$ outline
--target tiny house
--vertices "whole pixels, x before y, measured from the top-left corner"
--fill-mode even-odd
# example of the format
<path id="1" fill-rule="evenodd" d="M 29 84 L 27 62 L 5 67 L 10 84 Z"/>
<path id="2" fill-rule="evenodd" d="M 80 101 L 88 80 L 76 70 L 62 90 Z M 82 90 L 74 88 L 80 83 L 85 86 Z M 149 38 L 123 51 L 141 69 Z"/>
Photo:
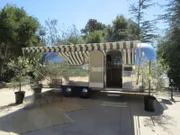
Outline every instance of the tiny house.
<path id="1" fill-rule="evenodd" d="M 137 84 L 137 74 L 135 71 L 140 65 L 140 60 L 142 51 L 148 59 L 156 60 L 156 52 L 154 48 L 150 45 L 145 43 L 141 43 L 140 41 L 122 41 L 120 42 L 94 43 L 88 44 L 67 45 L 63 45 L 50 47 L 30 47 L 22 48 L 23 53 L 27 53 L 50 52 L 55 52 L 62 58 L 68 61 L 69 65 L 73 66 L 74 65 L 81 65 L 88 64 L 88 75 L 89 79 L 88 83 L 84 86 L 77 84 L 75 86 L 80 88 L 80 92 L 84 93 L 90 90 L 105 90 L 128 91 L 140 91 L 139 85 L 141 84 Z M 65 90 L 69 92 L 73 90 L 73 85 L 69 84 L 68 86 L 65 86 Z"/>

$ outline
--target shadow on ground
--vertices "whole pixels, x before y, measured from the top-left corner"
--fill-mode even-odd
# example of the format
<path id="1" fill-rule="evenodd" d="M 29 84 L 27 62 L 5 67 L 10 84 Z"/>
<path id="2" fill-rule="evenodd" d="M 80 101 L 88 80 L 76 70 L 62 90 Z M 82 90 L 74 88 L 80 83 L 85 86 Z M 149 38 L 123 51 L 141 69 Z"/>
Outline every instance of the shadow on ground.
<path id="1" fill-rule="evenodd" d="M 121 134 L 126 135 L 135 135 L 137 131 L 141 127 L 138 127 L 139 120 L 137 119 L 142 116 L 148 117 L 144 122 L 148 127 L 155 126 L 151 123 L 157 123 L 166 129 L 166 124 L 172 124 L 166 121 L 171 118 L 163 114 L 164 110 L 169 109 L 164 106 L 166 104 L 172 104 L 168 101 L 164 100 L 161 101 L 165 103 L 157 102 L 155 112 L 146 112 L 144 109 L 144 105 L 143 96 L 126 95 L 119 97 L 109 97 L 104 94 L 100 93 L 95 93 L 91 99 L 81 99 L 76 97 L 72 97 L 72 102 L 76 101 L 86 109 L 86 110 L 68 113 L 67 112 L 68 116 L 75 122 L 63 125 L 58 125 L 53 128 L 53 135 L 63 134 L 74 135 L 103 135 L 110 134 L 117 135 Z M 15 132 L 9 125 L 10 117 L 22 111 L 25 111 L 24 108 L 20 108 L 20 109 L 14 112 L 8 114 L 4 116 L 0 117 L 0 123 L 1 121 L 0 129 L 1 131 L 10 132 Z M 105 107 L 101 105 L 102 101 L 121 102 L 126 102 L 128 107 L 122 107 L 118 108 L 114 107 Z M 42 131 L 35 131 L 33 132 L 26 133 L 26 135 L 42 134 Z M 1 107 L 1 110 L 14 107 L 13 103 L 6 106 Z M 45 135 L 50 134 L 51 128 L 47 128 L 43 133 Z M 33 96 L 28 96 L 25 100 L 31 100 Z M 151 119 L 151 121 L 148 120 Z"/>

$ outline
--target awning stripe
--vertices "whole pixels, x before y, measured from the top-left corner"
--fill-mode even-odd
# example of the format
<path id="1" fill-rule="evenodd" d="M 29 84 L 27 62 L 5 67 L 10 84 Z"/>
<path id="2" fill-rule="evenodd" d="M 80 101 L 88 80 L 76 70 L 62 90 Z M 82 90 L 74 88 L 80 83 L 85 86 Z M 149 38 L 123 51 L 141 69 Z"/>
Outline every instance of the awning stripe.
<path id="1" fill-rule="evenodd" d="M 84 53 L 86 59 L 89 59 L 89 53 L 90 52 L 86 51 Z"/>
<path id="2" fill-rule="evenodd" d="M 59 55 L 65 59 L 67 59 L 70 64 L 76 65 L 84 63 L 86 61 L 88 61 L 89 57 L 89 52 L 93 50 L 100 50 L 105 53 L 108 51 L 113 50 L 121 50 L 119 51 L 123 52 L 123 58 L 124 64 L 134 64 L 135 59 L 134 56 L 134 50 L 136 47 L 137 43 L 141 42 L 139 41 L 123 41 L 119 42 L 115 42 L 99 43 L 84 44 L 72 45 L 65 45 L 49 47 L 28 47 L 22 48 L 22 49 L 24 53 L 29 53 L 48 52 L 58 52 Z"/>
<path id="3" fill-rule="evenodd" d="M 64 55 L 65 53 L 67 57 L 68 55 L 68 59 L 67 59 L 70 65 L 73 65 L 73 62 L 71 58 L 70 57 L 70 52 L 64 52 Z"/>
<path id="4" fill-rule="evenodd" d="M 82 53 L 78 53 L 80 59 L 83 65 L 85 62 L 85 58 L 84 58 Z"/>
<path id="5" fill-rule="evenodd" d="M 78 65 L 82 65 L 83 63 L 81 59 L 80 60 L 80 56 L 78 52 L 76 52 L 74 53 L 76 58 L 78 62 L 77 66 Z"/>
<path id="6" fill-rule="evenodd" d="M 52 46 L 54 47 L 27 47 L 23 48 L 25 52 L 44 52 L 48 51 L 49 52 L 53 52 L 62 51 L 62 49 L 63 48 L 64 48 L 63 50 L 68 51 L 84 51 L 99 50 L 99 48 L 103 49 L 104 50 L 109 49 L 107 50 L 112 49 L 119 49 L 117 48 L 130 49 L 135 48 L 137 43 L 139 42 L 135 41 L 125 41 L 123 42 L 112 42 L 104 43 L 88 44 L 72 45 Z"/>
<path id="7" fill-rule="evenodd" d="M 70 52 L 69 59 L 71 59 L 71 60 L 74 66 L 75 65 L 77 64 L 75 63 L 78 63 L 75 57 L 74 56 L 73 52 Z"/>

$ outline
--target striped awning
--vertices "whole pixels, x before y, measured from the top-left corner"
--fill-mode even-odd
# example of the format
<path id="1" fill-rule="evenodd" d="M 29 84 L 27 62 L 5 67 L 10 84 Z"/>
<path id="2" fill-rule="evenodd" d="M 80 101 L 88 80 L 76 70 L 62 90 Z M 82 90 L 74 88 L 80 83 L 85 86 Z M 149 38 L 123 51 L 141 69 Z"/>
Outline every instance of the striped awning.
<path id="1" fill-rule="evenodd" d="M 139 44 L 139 41 L 122 41 L 120 42 L 116 42 L 98 43 L 86 44 L 68 45 L 62 45 L 50 47 L 28 47 L 22 48 L 23 53 L 29 53 L 48 52 L 57 52 L 60 56 L 68 61 L 70 65 L 82 65 L 88 61 L 89 57 L 89 52 L 95 50 L 100 50 L 104 52 L 105 53 L 111 50 L 120 50 L 123 54 L 123 58 L 124 64 L 134 64 L 134 52 L 137 45 L 138 42 Z"/>

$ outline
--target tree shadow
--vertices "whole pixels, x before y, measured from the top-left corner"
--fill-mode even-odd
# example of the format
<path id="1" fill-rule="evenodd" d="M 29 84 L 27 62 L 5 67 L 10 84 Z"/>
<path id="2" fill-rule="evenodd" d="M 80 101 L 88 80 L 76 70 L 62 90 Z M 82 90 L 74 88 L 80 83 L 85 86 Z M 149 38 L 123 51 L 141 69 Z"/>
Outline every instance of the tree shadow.
<path id="1" fill-rule="evenodd" d="M 46 104 L 44 100 L 43 102 L 43 99 L 37 99 L 38 100 L 34 101 L 34 95 L 29 95 L 24 98 L 24 100 L 23 104 L 9 103 L 11 104 L 5 105 L 0 107 L 0 131 L 2 131 L 10 133 L 10 132 L 19 134 L 18 133 L 15 128 L 14 130 L 12 127 L 13 124 L 14 126 L 15 122 L 14 121 L 12 125 L 12 121 L 11 118 L 19 116 L 18 118 L 15 118 L 17 123 L 23 125 L 23 123 L 19 123 L 18 119 L 21 119 L 21 112 L 27 112 L 31 110 L 37 109 L 41 112 L 43 112 L 43 108 L 39 107 L 42 105 L 44 105 Z M 47 98 L 49 101 L 49 103 L 51 103 L 52 97 L 52 90 L 48 91 L 42 92 Z M 41 105 L 37 102 L 39 102 L 39 100 L 42 100 Z M 59 100 L 60 99 L 56 98 L 55 101 Z M 28 124 L 25 121 L 24 125 Z M 34 129 L 33 131 L 35 131 Z"/>
<path id="2" fill-rule="evenodd" d="M 170 105 L 174 104 L 170 101 L 172 100 L 165 99 L 161 99 L 164 104 Z"/>
<path id="3" fill-rule="evenodd" d="M 155 111 L 153 112 L 148 112 L 143 109 L 144 107 L 143 100 L 141 97 L 141 102 L 139 98 L 139 105 L 135 104 L 135 101 L 131 100 L 132 115 L 137 117 L 139 118 L 143 118 L 143 117 L 145 118 L 140 120 L 142 121 L 138 121 L 142 124 L 141 125 L 143 124 L 144 127 L 147 128 L 151 129 L 154 133 L 156 128 L 157 130 L 160 128 L 164 131 L 169 132 L 167 133 L 172 133 L 171 129 L 169 128 L 170 124 L 171 126 L 175 124 L 173 117 L 170 116 L 163 112 L 168 109 L 168 106 L 166 105 L 173 105 L 173 104 L 170 100 L 166 99 L 161 99 L 161 101 L 156 101 Z M 139 129 L 140 131 L 140 126 Z M 157 128 L 158 126 L 158 129 Z"/>
<path id="4" fill-rule="evenodd" d="M 169 132 L 170 134 L 171 130 L 168 126 L 173 125 L 174 125 L 175 121 L 173 118 L 164 113 L 164 111 L 168 109 L 168 105 L 173 105 L 173 104 L 170 100 L 166 99 L 163 99 L 159 101 L 158 100 L 156 101 L 155 110 L 154 112 L 149 112 L 145 111 L 144 106 L 144 95 L 126 95 L 118 97 L 108 97 L 103 94 L 105 93 L 101 94 L 100 94 L 93 99 L 96 99 L 109 101 L 116 102 L 126 102 L 128 105 L 127 114 L 130 113 L 131 122 L 133 122 L 129 126 L 133 125 L 132 127 L 133 131 L 133 135 L 138 134 L 134 132 L 139 132 L 137 131 L 138 129 L 140 133 L 142 123 L 145 128 L 149 128 L 153 131 L 154 130 L 155 132 L 155 126 L 156 128 L 158 127 L 165 131 Z M 128 117 L 124 119 L 128 119 L 129 116 L 125 116 Z M 119 108 L 122 110 L 125 108 Z"/>

